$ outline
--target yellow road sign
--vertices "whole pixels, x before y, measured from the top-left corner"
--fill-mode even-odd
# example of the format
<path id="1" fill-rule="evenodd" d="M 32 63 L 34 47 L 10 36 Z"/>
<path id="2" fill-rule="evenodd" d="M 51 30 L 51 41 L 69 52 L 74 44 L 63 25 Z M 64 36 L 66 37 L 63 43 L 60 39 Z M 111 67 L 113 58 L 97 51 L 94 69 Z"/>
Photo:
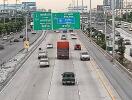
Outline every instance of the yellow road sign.
<path id="1" fill-rule="evenodd" d="M 29 48 L 29 41 L 24 41 L 24 48 Z"/>

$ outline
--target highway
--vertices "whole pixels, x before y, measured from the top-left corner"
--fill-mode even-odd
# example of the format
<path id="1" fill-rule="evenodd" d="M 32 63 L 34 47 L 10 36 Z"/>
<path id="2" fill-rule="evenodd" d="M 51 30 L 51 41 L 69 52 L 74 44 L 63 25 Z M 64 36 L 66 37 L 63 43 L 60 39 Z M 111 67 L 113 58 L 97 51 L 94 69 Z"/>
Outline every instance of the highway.
<path id="1" fill-rule="evenodd" d="M 114 65 L 107 59 L 106 59 L 105 55 L 104 55 L 100 52 L 96 46 L 93 46 L 93 44 L 91 44 L 83 34 L 78 34 L 81 40 L 86 47 L 89 51 L 91 55 L 95 60 L 99 67 L 105 74 L 108 79 L 112 85 L 118 93 L 122 99 L 123 100 L 132 100 L 132 94 L 131 96 L 132 88 L 132 81 L 130 77 L 117 65 L 115 63 Z"/>
<path id="2" fill-rule="evenodd" d="M 3 41 L 1 38 L 0 42 L 3 42 L 5 47 L 5 49 L 4 50 L 0 50 L 0 65 L 3 61 L 4 62 L 8 60 L 12 57 L 16 55 L 19 51 L 23 49 L 23 38 L 21 39 L 19 39 L 19 37 L 22 33 L 24 36 L 24 32 L 23 32 L 19 34 L 16 34 L 13 36 L 10 37 L 16 38 L 20 40 L 20 42 L 12 42 L 11 46 L 8 40 L 8 43 L 7 41 Z M 37 34 L 31 34 L 31 32 L 28 32 L 28 35 L 30 39 L 30 44 L 31 44 L 35 41 L 36 41 L 37 38 L 40 37 L 41 33 L 38 32 Z"/>
<path id="3" fill-rule="evenodd" d="M 79 31 L 78 32 L 78 39 L 76 40 L 72 40 L 70 34 L 67 34 L 68 39 L 70 43 L 70 59 L 68 60 L 60 60 L 56 59 L 56 41 L 61 39 L 61 34 L 63 33 L 58 33 L 48 32 L 48 34 L 46 38 L 40 45 L 32 54 L 21 67 L 21 68 L 11 80 L 0 93 L 0 100 L 127 100 L 132 100 L 131 95 L 128 96 L 126 93 L 131 94 L 132 89 L 129 86 L 132 84 L 123 84 L 131 81 L 126 79 L 124 75 L 125 74 L 123 74 L 106 59 L 104 55 L 100 53 L 98 49 L 93 46 L 83 34 Z M 38 48 L 41 47 L 46 50 L 46 44 L 48 43 L 53 43 L 54 48 L 52 49 L 47 49 L 50 62 L 50 67 L 44 68 L 39 68 L 39 60 L 37 59 L 38 53 Z M 120 72 L 116 73 L 115 73 L 117 78 L 120 77 L 124 78 L 125 81 L 121 82 L 123 86 L 127 86 L 130 88 L 124 88 L 129 90 L 128 91 L 128 92 L 124 91 L 120 91 L 124 93 L 125 94 L 119 96 L 116 91 L 118 90 L 118 86 L 114 89 L 111 83 L 111 81 L 116 82 L 113 78 L 113 76 L 110 82 L 109 81 L 106 77 L 108 75 L 115 72 L 114 69 Z M 67 71 L 72 71 L 75 73 L 77 82 L 75 86 L 63 86 L 61 81 L 62 77 L 61 74 Z M 79 55 L 81 51 L 86 51 L 88 48 L 91 57 L 91 61 L 80 61 L 79 57 L 81 57 Z M 79 42 L 82 46 L 82 50 L 80 51 L 75 51 L 74 49 L 74 45 Z M 104 66 L 107 64 L 106 69 L 112 69 L 112 72 L 107 70 L 103 70 L 105 69 L 105 67 L 101 70 L 100 65 L 101 63 Z M 106 71 L 107 75 L 105 76 L 103 72 L 104 71 Z M 102 61 L 99 63 L 100 59 Z M 98 53 L 98 56 L 95 54 Z M 121 88 L 119 85 L 119 89 Z M 123 98 L 121 99 L 120 96 Z M 120 82 L 122 81 L 121 79 Z"/>
<path id="4" fill-rule="evenodd" d="M 130 39 L 130 40 L 132 44 L 132 32 L 128 30 L 130 29 L 129 28 L 125 28 L 124 29 L 123 24 L 122 22 L 121 28 L 116 28 L 115 30 L 119 32 L 120 32 L 121 37 L 123 37 L 125 39 Z M 132 57 L 130 55 L 130 48 L 132 48 L 132 45 L 125 45 L 126 48 L 125 53 L 125 58 L 129 60 L 130 61 L 132 61 Z M 108 34 L 112 33 L 112 29 L 110 25 L 107 25 L 107 34 Z M 100 29 L 104 31 L 105 29 L 104 28 L 104 24 L 103 26 L 97 25 L 96 24 L 96 29 L 99 30 L 100 30 Z M 129 26 L 127 27 L 130 27 L 130 23 Z"/>

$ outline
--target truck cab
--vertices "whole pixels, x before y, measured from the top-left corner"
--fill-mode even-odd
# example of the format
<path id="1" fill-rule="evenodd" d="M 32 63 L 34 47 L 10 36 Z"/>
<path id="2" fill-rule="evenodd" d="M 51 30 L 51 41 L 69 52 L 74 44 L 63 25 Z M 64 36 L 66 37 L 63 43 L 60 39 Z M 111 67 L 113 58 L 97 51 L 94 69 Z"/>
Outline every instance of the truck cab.
<path id="1" fill-rule="evenodd" d="M 75 74 L 72 72 L 64 72 L 62 75 L 62 84 L 65 85 L 75 85 Z"/>

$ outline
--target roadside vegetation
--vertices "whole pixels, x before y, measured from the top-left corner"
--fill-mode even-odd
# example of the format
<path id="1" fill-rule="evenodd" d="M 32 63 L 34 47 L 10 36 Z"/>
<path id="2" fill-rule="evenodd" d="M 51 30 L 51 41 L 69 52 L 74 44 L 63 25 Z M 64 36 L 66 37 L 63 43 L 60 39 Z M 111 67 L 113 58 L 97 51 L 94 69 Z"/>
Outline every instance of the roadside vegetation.
<path id="1" fill-rule="evenodd" d="M 17 33 L 15 32 L 20 32 L 24 27 L 25 23 L 25 19 L 24 14 L 19 14 L 18 12 L 19 17 L 18 15 L 15 21 L 15 18 L 5 18 L 5 24 L 4 22 L 4 18 L 1 18 L 0 21 L 0 36 L 10 34 L 10 32 Z"/>
<path id="2" fill-rule="evenodd" d="M 125 52 L 125 47 L 123 38 L 121 38 L 117 41 L 118 49 L 115 50 L 115 54 L 116 52 L 115 56 L 116 60 L 121 64 L 131 71 L 132 71 L 132 66 L 131 68 L 132 62 L 127 60 L 124 56 Z M 98 45 L 103 49 L 106 50 L 106 46 L 105 35 L 99 31 L 97 30 L 93 27 L 91 28 L 92 30 L 91 39 Z M 87 30 L 83 30 L 84 33 L 89 37 L 90 37 L 90 28 L 85 29 Z"/>

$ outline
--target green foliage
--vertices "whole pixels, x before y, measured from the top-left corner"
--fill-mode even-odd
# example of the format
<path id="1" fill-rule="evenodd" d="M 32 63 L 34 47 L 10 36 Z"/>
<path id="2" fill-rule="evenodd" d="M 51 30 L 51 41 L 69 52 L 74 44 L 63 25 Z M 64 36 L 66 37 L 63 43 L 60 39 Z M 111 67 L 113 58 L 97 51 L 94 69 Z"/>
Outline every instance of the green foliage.
<path id="1" fill-rule="evenodd" d="M 2 23 L 0 23 L 0 35 L 3 34 L 7 33 L 8 34 L 11 32 L 16 32 L 21 31 L 22 27 L 23 29 L 24 24 L 23 20 L 17 20 L 16 22 L 14 21 L 10 21 L 4 24 Z"/>
<path id="2" fill-rule="evenodd" d="M 119 62 L 122 64 L 124 64 L 124 56 L 125 50 L 125 46 L 123 40 L 124 42 L 123 38 L 119 38 L 121 39 L 118 41 L 118 46 L 119 58 Z"/>
<path id="3" fill-rule="evenodd" d="M 123 14 L 122 20 L 125 21 L 126 21 L 126 17 L 127 17 L 127 22 L 132 22 L 132 12 L 128 13 Z M 128 15 L 126 15 L 126 14 L 127 14 Z"/>

